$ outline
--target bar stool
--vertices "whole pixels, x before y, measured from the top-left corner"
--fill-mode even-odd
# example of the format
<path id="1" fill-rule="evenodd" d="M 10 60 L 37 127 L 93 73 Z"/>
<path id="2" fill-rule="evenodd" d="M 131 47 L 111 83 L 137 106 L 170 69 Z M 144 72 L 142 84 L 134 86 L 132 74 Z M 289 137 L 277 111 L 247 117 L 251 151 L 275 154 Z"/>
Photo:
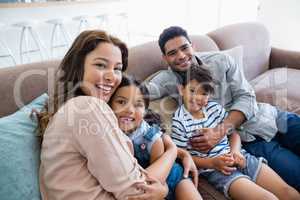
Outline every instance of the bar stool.
<path id="1" fill-rule="evenodd" d="M 48 20 L 45 22 L 53 25 L 50 44 L 50 49 L 51 57 L 54 58 L 54 49 L 60 49 L 64 48 L 66 50 L 69 48 L 70 42 L 70 36 L 64 25 L 66 19 L 60 18 L 56 18 L 54 19 Z M 65 52 L 65 51 L 63 52 L 64 54 Z"/>
<path id="2" fill-rule="evenodd" d="M 12 25 L 18 28 L 21 28 L 20 42 L 19 46 L 20 58 L 21 64 L 25 63 L 24 60 L 25 56 L 27 56 L 28 60 L 28 62 L 30 62 L 32 57 L 28 55 L 37 52 L 42 60 L 44 60 L 44 57 L 42 52 L 44 48 L 38 34 L 37 33 L 34 28 L 34 27 L 37 23 L 36 21 L 32 20 L 30 21 L 24 21 L 17 23 L 16 23 Z M 32 43 L 29 42 L 30 38 L 31 38 Z M 30 46 L 31 44 L 32 48 Z"/>
<path id="3" fill-rule="evenodd" d="M 89 20 L 90 17 L 86 15 L 80 15 L 82 16 L 78 16 L 71 19 L 74 19 L 72 20 L 79 21 L 78 30 L 78 34 L 79 34 L 83 31 L 89 28 L 90 27 Z"/>
<path id="4" fill-rule="evenodd" d="M 1 60 L 3 58 L 9 58 L 12 62 L 11 66 L 12 65 L 16 65 L 16 60 L 11 51 L 8 47 L 4 41 L 4 40 L 1 39 L 1 36 L 0 38 L 0 56 Z M 0 29 L 3 33 L 5 31 L 7 27 L 8 26 L 3 23 L 0 23 Z M 9 63 L 8 65 L 10 65 Z"/>

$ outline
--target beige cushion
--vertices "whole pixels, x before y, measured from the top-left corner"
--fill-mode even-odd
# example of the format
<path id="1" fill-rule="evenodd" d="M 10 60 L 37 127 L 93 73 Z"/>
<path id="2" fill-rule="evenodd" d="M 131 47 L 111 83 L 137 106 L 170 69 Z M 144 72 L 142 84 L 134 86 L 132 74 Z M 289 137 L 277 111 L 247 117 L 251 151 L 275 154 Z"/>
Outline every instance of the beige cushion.
<path id="1" fill-rule="evenodd" d="M 277 106 L 282 109 L 294 112 L 300 114 L 300 92 L 299 88 L 300 82 L 300 70 L 284 68 L 277 68 L 268 71 L 262 74 L 250 82 L 254 88 L 256 93 L 258 103 L 259 102 L 265 102 Z"/>

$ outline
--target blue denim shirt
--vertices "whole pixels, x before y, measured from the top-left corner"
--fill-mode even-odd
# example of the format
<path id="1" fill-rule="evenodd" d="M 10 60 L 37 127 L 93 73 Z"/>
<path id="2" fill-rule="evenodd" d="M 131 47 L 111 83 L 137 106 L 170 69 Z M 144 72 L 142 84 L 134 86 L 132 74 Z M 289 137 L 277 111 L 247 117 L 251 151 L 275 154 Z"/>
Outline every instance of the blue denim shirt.
<path id="1" fill-rule="evenodd" d="M 144 168 L 148 167 L 150 164 L 150 156 L 151 154 L 152 146 L 157 140 L 159 138 L 162 136 L 162 132 L 161 132 L 159 127 L 155 125 L 151 126 L 145 121 L 143 120 L 140 126 L 132 133 L 128 135 L 131 140 L 133 144 L 134 150 L 134 155 L 137 159 L 139 164 Z"/>
<path id="2" fill-rule="evenodd" d="M 195 53 L 194 62 L 197 62 L 197 59 L 201 60 L 204 65 L 209 69 L 215 82 L 215 95 L 210 98 L 213 100 L 224 106 L 227 111 L 237 110 L 243 113 L 247 120 L 244 124 L 242 124 L 240 133 L 242 141 L 249 142 L 255 140 L 255 135 L 257 135 L 269 142 L 277 133 L 276 121 L 277 113 L 277 109 L 269 104 L 256 102 L 256 98 L 254 90 L 245 77 L 243 73 L 242 66 L 238 66 L 230 56 L 221 52 L 210 52 L 202 53 L 202 52 Z M 161 98 L 167 96 L 171 96 L 180 102 L 180 97 L 177 90 L 177 86 L 181 81 L 180 75 L 170 69 L 166 70 L 162 70 L 147 83 L 147 87 L 150 93 L 150 99 L 152 100 Z"/>

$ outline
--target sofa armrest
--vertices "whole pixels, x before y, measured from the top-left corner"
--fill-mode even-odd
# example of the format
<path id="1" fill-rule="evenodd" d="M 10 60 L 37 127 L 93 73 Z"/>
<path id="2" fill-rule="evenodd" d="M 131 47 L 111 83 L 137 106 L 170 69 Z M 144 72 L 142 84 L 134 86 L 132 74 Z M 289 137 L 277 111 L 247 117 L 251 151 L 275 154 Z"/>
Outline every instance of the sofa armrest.
<path id="1" fill-rule="evenodd" d="M 281 49 L 272 47 L 271 51 L 270 60 L 270 66 L 271 70 L 273 68 L 286 67 L 291 68 L 300 69 L 300 52 Z"/>

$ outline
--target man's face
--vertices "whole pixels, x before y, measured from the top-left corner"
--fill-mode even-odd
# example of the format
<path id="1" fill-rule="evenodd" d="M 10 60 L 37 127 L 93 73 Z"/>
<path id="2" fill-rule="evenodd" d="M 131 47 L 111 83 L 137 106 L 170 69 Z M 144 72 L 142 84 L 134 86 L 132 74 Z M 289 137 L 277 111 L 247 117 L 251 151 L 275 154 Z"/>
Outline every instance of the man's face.
<path id="1" fill-rule="evenodd" d="M 165 51 L 165 55 L 163 55 L 164 60 L 168 63 L 170 67 L 176 71 L 187 71 L 190 67 L 192 63 L 192 56 L 194 52 L 193 48 L 190 42 L 183 36 L 179 36 L 174 38 L 167 41 L 164 47 Z"/>

